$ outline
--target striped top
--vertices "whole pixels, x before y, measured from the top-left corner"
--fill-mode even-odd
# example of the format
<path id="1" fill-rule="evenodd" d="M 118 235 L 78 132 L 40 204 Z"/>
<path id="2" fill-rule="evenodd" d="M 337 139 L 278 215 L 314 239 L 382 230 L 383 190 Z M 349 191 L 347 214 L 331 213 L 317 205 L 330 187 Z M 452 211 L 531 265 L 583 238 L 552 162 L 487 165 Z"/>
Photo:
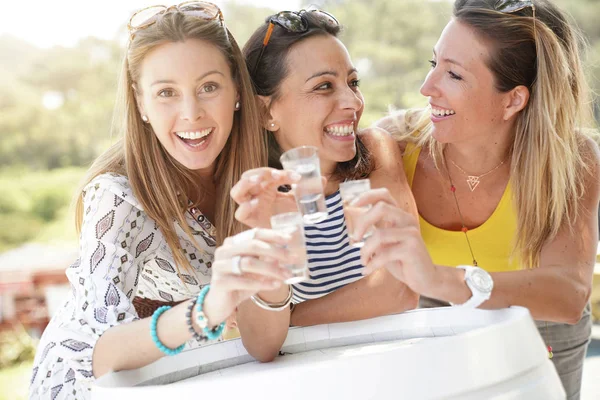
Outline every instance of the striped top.
<path id="1" fill-rule="evenodd" d="M 325 199 L 328 212 L 328 216 L 326 220 L 316 224 L 304 226 L 310 276 L 309 280 L 293 284 L 293 302 L 296 303 L 321 297 L 363 277 L 361 273 L 363 267 L 360 261 L 360 248 L 350 246 L 343 210 L 341 197 L 339 190 Z"/>

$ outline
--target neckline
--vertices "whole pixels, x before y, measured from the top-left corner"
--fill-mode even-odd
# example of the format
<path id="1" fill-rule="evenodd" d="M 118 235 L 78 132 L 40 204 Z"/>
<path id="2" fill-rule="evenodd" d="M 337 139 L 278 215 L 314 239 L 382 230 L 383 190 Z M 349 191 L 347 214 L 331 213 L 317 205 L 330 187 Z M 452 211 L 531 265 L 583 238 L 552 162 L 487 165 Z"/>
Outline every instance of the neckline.
<path id="1" fill-rule="evenodd" d="M 501 198 L 496 207 L 490 216 L 480 225 L 474 228 L 469 228 L 469 234 L 476 234 L 480 232 L 485 230 L 488 226 L 492 224 L 494 220 L 498 218 L 498 214 L 500 214 L 502 209 L 505 207 L 505 203 L 510 200 L 508 199 L 511 188 L 510 179 L 505 187 L 505 188 Z M 455 231 L 441 228 L 433 224 L 428 221 L 419 213 L 419 219 L 421 223 L 427 226 L 432 229 L 434 229 L 448 235 L 453 235 L 457 234 L 461 236 L 465 234 L 460 230 Z"/>
<path id="2" fill-rule="evenodd" d="M 505 206 L 506 201 L 510 201 L 509 194 L 511 191 L 511 185 L 510 178 L 506 185 L 501 198 L 491 215 L 480 225 L 474 228 L 470 228 L 468 232 L 472 234 L 477 234 L 477 233 L 485 230 L 487 226 L 489 226 Z M 416 172 L 418 162 L 422 148 L 409 143 L 408 145 L 412 145 L 410 149 L 405 150 L 414 152 L 411 154 L 414 158 L 414 164 L 411 170 L 411 176 L 408 177 L 411 190 L 414 183 L 414 179 Z M 454 234 L 465 235 L 462 231 L 449 230 L 441 228 L 431 223 L 422 216 L 419 211 L 419 220 L 421 224 L 447 235 L 456 235 Z"/>

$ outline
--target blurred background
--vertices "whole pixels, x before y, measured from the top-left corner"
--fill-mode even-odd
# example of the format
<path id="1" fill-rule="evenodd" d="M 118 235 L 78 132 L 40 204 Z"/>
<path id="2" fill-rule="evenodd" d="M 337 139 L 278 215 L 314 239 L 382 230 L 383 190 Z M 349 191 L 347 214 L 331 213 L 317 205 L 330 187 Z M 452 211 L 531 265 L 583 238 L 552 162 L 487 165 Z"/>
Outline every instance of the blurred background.
<path id="1" fill-rule="evenodd" d="M 110 126 L 118 72 L 127 38 L 126 23 L 133 11 L 156 3 L 152 0 L 108 0 L 96 3 L 71 0 L 37 1 L 4 3 L 0 17 L 0 400 L 25 398 L 36 341 L 56 308 L 60 306 L 68 289 L 63 271 L 77 258 L 77 241 L 70 201 L 87 167 L 112 141 Z M 366 126 L 386 113 L 390 106 L 400 108 L 422 106 L 425 102 L 418 89 L 428 71 L 432 48 L 450 15 L 452 2 L 447 0 L 378 0 L 282 1 L 254 0 L 250 1 L 215 1 L 223 10 L 227 25 L 241 45 L 269 14 L 283 10 L 294 10 L 313 4 L 335 15 L 345 28 L 342 39 L 348 48 L 361 77 L 361 88 L 366 100 L 366 109 L 360 125 Z M 600 0 L 553 0 L 571 14 L 589 42 L 586 63 L 589 81 L 596 93 L 600 91 Z M 590 347 L 583 398 L 600 398 L 600 387 L 592 384 L 592 364 L 600 372 L 600 343 L 595 339 Z M 595 97 L 595 120 L 600 122 L 600 101 Z M 600 289 L 596 286 L 594 302 L 599 303 Z M 599 271 L 596 267 L 595 286 L 599 285 Z"/>

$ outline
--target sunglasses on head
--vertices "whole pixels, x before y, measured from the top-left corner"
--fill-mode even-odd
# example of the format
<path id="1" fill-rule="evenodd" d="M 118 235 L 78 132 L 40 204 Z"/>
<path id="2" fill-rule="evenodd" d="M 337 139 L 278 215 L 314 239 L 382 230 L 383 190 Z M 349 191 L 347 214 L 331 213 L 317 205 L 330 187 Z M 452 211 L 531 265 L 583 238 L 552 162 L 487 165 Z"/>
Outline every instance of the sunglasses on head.
<path id="1" fill-rule="evenodd" d="M 535 7 L 532 0 L 519 1 L 517 0 L 498 0 L 493 8 L 497 11 L 505 13 L 513 13 L 521 10 L 525 8 L 531 7 L 535 14 Z"/>
<path id="2" fill-rule="evenodd" d="M 289 11 L 282 11 L 268 18 L 268 26 L 260 53 L 255 63 L 253 71 L 253 75 L 256 73 L 258 66 L 271 37 L 275 25 L 277 25 L 289 32 L 296 33 L 303 33 L 309 31 L 309 25 L 304 15 L 308 13 L 312 16 L 317 17 L 319 21 L 328 26 L 333 27 L 338 27 L 339 23 L 335 17 L 327 12 L 315 9 L 309 9 L 311 10 Z"/>
<path id="3" fill-rule="evenodd" d="M 218 6 L 210 2 L 198 1 L 188 1 L 172 6 L 159 5 L 151 6 L 140 10 L 132 15 L 127 26 L 130 34 L 130 40 L 133 39 L 135 32 L 155 24 L 160 16 L 172 11 L 177 11 L 187 15 L 193 16 L 203 20 L 210 21 L 218 19 L 221 25 L 225 28 L 223 15 Z"/>

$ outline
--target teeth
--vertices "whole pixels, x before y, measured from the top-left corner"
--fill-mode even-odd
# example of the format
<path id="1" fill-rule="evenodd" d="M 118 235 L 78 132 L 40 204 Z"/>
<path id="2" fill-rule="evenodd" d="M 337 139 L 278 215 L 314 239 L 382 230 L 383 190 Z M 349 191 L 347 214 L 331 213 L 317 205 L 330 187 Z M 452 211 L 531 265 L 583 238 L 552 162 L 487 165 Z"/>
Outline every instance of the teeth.
<path id="1" fill-rule="evenodd" d="M 452 110 L 447 110 L 431 107 L 432 114 L 436 115 L 437 116 L 443 116 L 454 115 L 456 111 Z"/>
<path id="2" fill-rule="evenodd" d="M 212 128 L 208 128 L 200 131 L 186 132 L 175 132 L 177 136 L 183 139 L 187 139 L 191 140 L 200 139 L 210 134 L 212 130 Z"/>
<path id="3" fill-rule="evenodd" d="M 348 125 L 340 125 L 329 127 L 326 128 L 326 132 L 334 136 L 348 136 L 354 133 L 354 127 L 353 123 Z"/>

